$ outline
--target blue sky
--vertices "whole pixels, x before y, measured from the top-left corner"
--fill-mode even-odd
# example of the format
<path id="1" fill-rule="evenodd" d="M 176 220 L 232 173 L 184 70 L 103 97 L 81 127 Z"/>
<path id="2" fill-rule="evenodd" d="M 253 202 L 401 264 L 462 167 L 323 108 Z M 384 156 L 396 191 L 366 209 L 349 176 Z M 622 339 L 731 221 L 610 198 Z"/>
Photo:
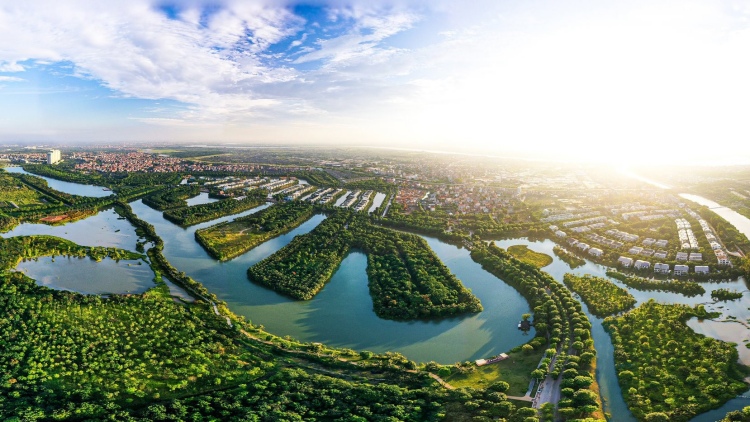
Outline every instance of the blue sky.
<path id="1" fill-rule="evenodd" d="M 541 0 L 449 1 L 315 1 L 311 2 L 218 0 L 100 2 L 92 0 L 51 1 L 32 0 L 0 6 L 0 142 L 60 142 L 175 141 L 369 145 L 498 152 L 535 151 L 575 158 L 657 162 L 667 157 L 686 161 L 732 148 L 733 158 L 750 156 L 746 118 L 750 109 L 750 6 L 745 2 L 710 0 L 662 1 Z"/>

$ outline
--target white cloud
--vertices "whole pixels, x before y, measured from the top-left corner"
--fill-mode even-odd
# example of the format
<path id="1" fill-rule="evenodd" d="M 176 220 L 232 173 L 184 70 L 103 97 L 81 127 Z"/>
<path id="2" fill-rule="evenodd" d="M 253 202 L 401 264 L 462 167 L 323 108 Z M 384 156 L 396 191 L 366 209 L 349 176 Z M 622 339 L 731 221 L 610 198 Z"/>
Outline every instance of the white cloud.
<path id="1" fill-rule="evenodd" d="M 26 81 L 22 78 L 7 76 L 0 75 L 0 82 L 19 82 Z"/>

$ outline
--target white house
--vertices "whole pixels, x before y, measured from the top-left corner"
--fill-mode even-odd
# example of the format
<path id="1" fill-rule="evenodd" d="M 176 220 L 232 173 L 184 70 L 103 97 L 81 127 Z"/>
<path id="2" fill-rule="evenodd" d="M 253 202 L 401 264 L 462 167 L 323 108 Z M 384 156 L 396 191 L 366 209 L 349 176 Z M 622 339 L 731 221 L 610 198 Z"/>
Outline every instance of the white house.
<path id="1" fill-rule="evenodd" d="M 559 237 L 562 238 L 566 237 L 566 233 L 560 230 L 558 230 L 554 233 Z"/>
<path id="2" fill-rule="evenodd" d="M 655 243 L 655 239 L 651 238 L 645 238 L 642 243 L 646 246 L 650 246 L 654 244 Z"/>
<path id="3" fill-rule="evenodd" d="M 601 257 L 603 253 L 603 252 L 601 249 L 597 248 L 590 248 L 588 252 L 591 255 L 597 257 Z"/>
<path id="4" fill-rule="evenodd" d="M 666 259 L 667 257 L 667 252 L 665 251 L 656 251 L 653 256 L 656 258 L 662 259 Z"/>
<path id="5" fill-rule="evenodd" d="M 637 255 L 638 254 L 642 252 L 643 248 L 638 246 L 633 246 L 635 247 L 631 247 L 628 252 L 631 254 Z"/>
<path id="6" fill-rule="evenodd" d="M 578 248 L 582 251 L 585 251 L 590 248 L 590 245 L 587 244 L 582 242 L 580 242 L 575 246 Z"/>
<path id="7" fill-rule="evenodd" d="M 688 254 L 685 252 L 677 252 L 676 256 L 676 260 L 681 261 L 687 261 L 688 259 Z"/>
<path id="8" fill-rule="evenodd" d="M 695 266 L 695 273 L 698 274 L 708 274 L 709 272 L 709 266 Z"/>
<path id="9" fill-rule="evenodd" d="M 661 240 L 657 240 L 654 244 L 654 246 L 662 248 L 664 248 L 667 246 L 668 242 L 667 240 L 659 239 Z"/>
<path id="10" fill-rule="evenodd" d="M 674 268 L 674 275 L 677 276 L 681 275 L 685 275 L 688 273 L 689 269 L 690 268 L 686 265 L 675 265 Z"/>
<path id="11" fill-rule="evenodd" d="M 634 268 L 637 269 L 645 269 L 650 268 L 650 262 L 641 260 L 636 260 L 635 263 Z"/>
<path id="12" fill-rule="evenodd" d="M 670 269 L 669 265 L 664 263 L 656 263 L 654 266 L 654 272 L 656 273 L 660 273 L 665 274 L 669 273 Z"/>
<path id="13" fill-rule="evenodd" d="M 713 241 L 709 243 L 711 244 L 710 245 L 712 249 L 712 250 L 716 250 L 721 249 L 721 245 L 717 242 Z"/>
<path id="14" fill-rule="evenodd" d="M 633 259 L 628 257 L 621 256 L 618 260 L 618 263 L 622 265 L 623 267 L 628 268 L 633 264 Z"/>
<path id="15" fill-rule="evenodd" d="M 701 261 L 703 260 L 702 255 L 703 254 L 699 253 L 694 252 L 689 254 L 689 260 L 692 261 Z"/>

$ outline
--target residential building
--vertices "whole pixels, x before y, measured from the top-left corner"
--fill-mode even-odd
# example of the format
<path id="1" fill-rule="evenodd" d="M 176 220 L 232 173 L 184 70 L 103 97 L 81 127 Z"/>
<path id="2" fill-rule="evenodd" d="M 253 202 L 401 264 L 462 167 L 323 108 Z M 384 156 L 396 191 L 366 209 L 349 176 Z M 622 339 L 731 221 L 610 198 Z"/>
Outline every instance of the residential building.
<path id="1" fill-rule="evenodd" d="M 636 260 L 634 266 L 635 269 L 645 269 L 650 268 L 650 262 L 641 260 Z"/>
<path id="2" fill-rule="evenodd" d="M 689 268 L 687 265 L 676 265 L 674 266 L 674 270 L 673 272 L 675 276 L 685 275 L 688 274 Z"/>
<path id="3" fill-rule="evenodd" d="M 618 258 L 618 263 L 622 265 L 623 267 L 628 268 L 633 264 L 633 259 L 628 257 L 622 256 Z"/>
<path id="4" fill-rule="evenodd" d="M 61 159 L 61 154 L 60 150 L 50 150 L 47 154 L 47 164 L 51 165 L 57 163 L 62 160 Z"/>
<path id="5" fill-rule="evenodd" d="M 676 256 L 676 260 L 679 261 L 687 261 L 688 259 L 688 253 L 684 252 L 677 252 Z"/>
<path id="6" fill-rule="evenodd" d="M 689 258 L 687 258 L 691 261 L 701 261 L 703 260 L 702 255 L 702 253 L 693 252 L 689 254 Z"/>
<path id="7" fill-rule="evenodd" d="M 635 255 L 640 254 L 643 250 L 643 248 L 638 246 L 633 246 L 635 247 L 631 247 L 628 252 Z"/>
<path id="8" fill-rule="evenodd" d="M 708 274 L 709 272 L 709 266 L 695 266 L 695 273 L 698 274 Z"/>
<path id="9" fill-rule="evenodd" d="M 600 257 L 603 255 L 603 251 L 601 249 L 597 248 L 590 248 L 588 252 L 591 255 L 596 257 Z"/>
<path id="10" fill-rule="evenodd" d="M 654 272 L 657 273 L 666 274 L 670 272 L 670 268 L 668 264 L 662 263 L 656 263 L 654 266 Z"/>

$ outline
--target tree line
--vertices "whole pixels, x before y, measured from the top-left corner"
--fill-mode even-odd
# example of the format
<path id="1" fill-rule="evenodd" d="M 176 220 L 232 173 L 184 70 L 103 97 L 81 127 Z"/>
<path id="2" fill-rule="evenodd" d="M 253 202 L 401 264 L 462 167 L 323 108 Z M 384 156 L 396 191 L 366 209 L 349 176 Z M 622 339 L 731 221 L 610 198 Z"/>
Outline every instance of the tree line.
<path id="1" fill-rule="evenodd" d="M 587 274 L 582 276 L 566 273 L 563 277 L 563 281 L 565 285 L 578 294 L 587 306 L 590 312 L 597 317 L 603 317 L 622 312 L 632 307 L 636 302 L 635 298 L 625 289 L 621 288 L 605 278 L 593 276 Z"/>
<path id="2" fill-rule="evenodd" d="M 241 212 L 258 206 L 264 203 L 266 199 L 266 194 L 264 190 L 255 190 L 247 193 L 246 197 L 239 199 L 230 198 L 214 202 L 186 207 L 182 208 L 170 209 L 163 213 L 164 218 L 177 224 L 183 226 L 189 226 L 212 220 L 221 217 Z"/>
<path id="3" fill-rule="evenodd" d="M 223 261 L 237 257 L 265 241 L 291 230 L 303 223 L 313 216 L 315 208 L 311 203 L 296 201 L 292 201 L 269 207 L 253 214 L 197 230 L 195 234 L 196 241 L 204 247 L 213 257 Z"/>
<path id="4" fill-rule="evenodd" d="M 668 291 L 682 294 L 686 296 L 699 296 L 706 292 L 704 288 L 696 282 L 676 279 L 672 280 L 668 280 L 652 279 L 621 273 L 617 271 L 607 270 L 606 275 L 621 281 L 628 286 L 640 290 Z"/>

